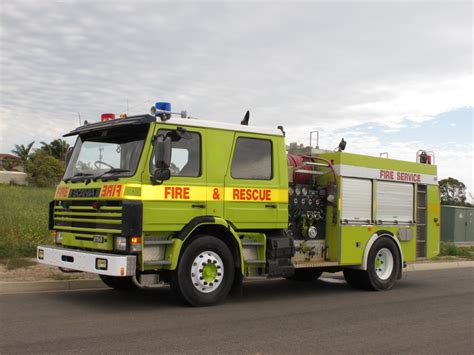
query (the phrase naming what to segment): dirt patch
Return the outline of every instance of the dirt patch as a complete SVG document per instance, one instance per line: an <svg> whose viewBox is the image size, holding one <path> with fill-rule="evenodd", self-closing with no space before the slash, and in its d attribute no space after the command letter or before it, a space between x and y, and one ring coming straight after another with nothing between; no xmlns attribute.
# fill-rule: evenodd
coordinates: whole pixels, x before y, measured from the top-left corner
<svg viewBox="0 0 474 355"><path fill-rule="evenodd" d="M0 281L29 281L52 280L65 280L88 279L100 279L96 274L84 273L64 273L56 267L46 265L37 263L35 258L21 258L23 259L13 261L6 259L0 261ZM18 265L19 267L14 267Z"/></svg>

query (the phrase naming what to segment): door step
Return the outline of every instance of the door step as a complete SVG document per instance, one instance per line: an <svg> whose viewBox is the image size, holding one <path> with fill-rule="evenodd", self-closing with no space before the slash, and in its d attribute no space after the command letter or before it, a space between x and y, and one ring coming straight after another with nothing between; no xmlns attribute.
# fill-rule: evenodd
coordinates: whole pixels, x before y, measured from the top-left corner
<svg viewBox="0 0 474 355"><path fill-rule="evenodd" d="M165 245L169 245L173 244L173 241L171 240L145 240L144 242L144 246L156 246Z"/></svg>
<svg viewBox="0 0 474 355"><path fill-rule="evenodd" d="M165 260L148 260L150 261L145 261L144 264L146 266L167 266L171 265L171 261Z"/></svg>
<svg viewBox="0 0 474 355"><path fill-rule="evenodd" d="M251 260L245 260L243 261L247 264L264 264L267 262L264 260L259 260L255 259L253 260L249 259Z"/></svg>
<svg viewBox="0 0 474 355"><path fill-rule="evenodd" d="M247 241L243 241L242 244L242 246L262 246L265 244L262 242Z"/></svg>

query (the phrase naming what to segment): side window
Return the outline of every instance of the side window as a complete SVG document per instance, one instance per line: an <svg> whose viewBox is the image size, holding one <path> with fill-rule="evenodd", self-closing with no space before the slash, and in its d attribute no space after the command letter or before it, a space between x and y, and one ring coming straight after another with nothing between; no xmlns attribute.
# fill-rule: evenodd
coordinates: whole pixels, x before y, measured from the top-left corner
<svg viewBox="0 0 474 355"><path fill-rule="evenodd" d="M199 134L194 132L189 132L191 135L191 139L182 139L176 142L172 142L172 147L171 162L170 166L171 176L190 177L197 177L201 176L201 138ZM159 130L158 134L166 134L170 130ZM150 164L152 172L154 169L153 156Z"/></svg>
<svg viewBox="0 0 474 355"><path fill-rule="evenodd" d="M232 161L231 170L231 176L235 179L272 180L272 143L268 140L248 138L239 137L237 140Z"/></svg>

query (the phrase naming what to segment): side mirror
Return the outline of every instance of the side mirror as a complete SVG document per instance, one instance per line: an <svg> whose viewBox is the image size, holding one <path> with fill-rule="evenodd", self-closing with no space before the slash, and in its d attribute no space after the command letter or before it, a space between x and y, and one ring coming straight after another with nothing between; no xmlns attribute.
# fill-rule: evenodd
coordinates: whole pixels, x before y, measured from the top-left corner
<svg viewBox="0 0 474 355"><path fill-rule="evenodd" d="M165 136L170 138L172 142L176 142L181 140L182 139L188 140L193 138L192 137L191 135L185 128L181 127L177 127L177 129L172 131L169 131Z"/></svg>
<svg viewBox="0 0 474 355"><path fill-rule="evenodd" d="M73 151L73 149L71 146L67 151L65 155L65 167L66 169L71 159Z"/></svg>
<svg viewBox="0 0 474 355"><path fill-rule="evenodd" d="M172 149L171 144L171 138L167 136L160 135L155 139L154 152L154 158L155 168L169 168L171 160L171 153Z"/></svg>
<svg viewBox="0 0 474 355"><path fill-rule="evenodd" d="M170 179L171 174L169 169L171 160L172 145L171 147L172 139L168 136L158 135L155 141L154 148L154 161L155 169L152 175L152 180L154 183L161 184L165 180Z"/></svg>
<svg viewBox="0 0 474 355"><path fill-rule="evenodd" d="M168 180L170 179L171 175L170 169L168 168L157 168L159 169L155 169L155 171L152 177L153 182L156 184L161 184L163 181Z"/></svg>
<svg viewBox="0 0 474 355"><path fill-rule="evenodd" d="M180 139L184 139L187 140L192 139L192 137L191 135L185 128L181 127L177 127L176 132Z"/></svg>

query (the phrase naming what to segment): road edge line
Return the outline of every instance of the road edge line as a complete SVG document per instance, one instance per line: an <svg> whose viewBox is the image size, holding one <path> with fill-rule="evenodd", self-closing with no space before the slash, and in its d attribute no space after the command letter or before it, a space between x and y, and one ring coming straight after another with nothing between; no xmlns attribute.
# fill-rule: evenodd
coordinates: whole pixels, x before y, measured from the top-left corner
<svg viewBox="0 0 474 355"><path fill-rule="evenodd" d="M42 281L0 281L0 294L19 293L23 293L41 291L63 291L87 289L91 289L108 288L101 280L44 280Z"/></svg>

